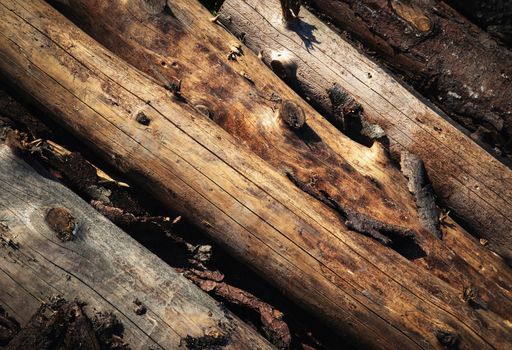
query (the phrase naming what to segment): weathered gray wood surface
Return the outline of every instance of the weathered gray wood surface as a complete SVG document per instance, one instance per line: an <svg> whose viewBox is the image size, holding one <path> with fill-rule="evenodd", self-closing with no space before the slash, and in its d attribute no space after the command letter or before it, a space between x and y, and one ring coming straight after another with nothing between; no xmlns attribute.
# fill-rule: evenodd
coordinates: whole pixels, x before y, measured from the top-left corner
<svg viewBox="0 0 512 350"><path fill-rule="evenodd" d="M168 349L185 348L185 336L199 337L216 332L226 335L229 340L228 348L241 349L268 349L273 348L262 337L228 312L220 309L216 302L97 212L79 197L57 181L42 176L4 145L0 146L0 304L23 325L27 322L41 304L53 296L60 295L69 300L77 299L87 302L89 311L112 311L122 322L125 328L125 339L134 350L152 346ZM77 224L76 236L72 241L62 242L44 220L49 208L64 207L70 210ZM134 311L136 297L147 307L147 314L137 315Z"/></svg>
<svg viewBox="0 0 512 350"><path fill-rule="evenodd" d="M512 170L493 157L451 123L436 109L417 97L390 75L356 49L338 34L304 8L300 12L300 21L286 26L281 17L280 2L276 0L261 1L255 0L226 0L221 9L220 21L235 35L244 37L245 44L254 51L262 54L263 60L270 66L285 65L293 71L285 80L325 116L334 121L338 116L329 94L335 83L350 94L363 108L363 116L369 122L379 124L388 135L392 152L399 155L403 149L420 156L424 162L436 193L443 204L452 210L476 235L489 240L489 248L499 253L509 261L512 257Z"/></svg>

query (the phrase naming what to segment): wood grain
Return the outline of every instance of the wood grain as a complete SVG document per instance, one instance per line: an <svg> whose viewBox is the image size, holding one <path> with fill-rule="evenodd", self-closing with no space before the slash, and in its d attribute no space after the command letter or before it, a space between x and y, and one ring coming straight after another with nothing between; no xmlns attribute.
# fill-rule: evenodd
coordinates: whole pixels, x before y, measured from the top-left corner
<svg viewBox="0 0 512 350"><path fill-rule="evenodd" d="M461 341L461 348L481 348L504 347L511 341L509 316L512 312L509 289L489 280L436 240L417 237L428 254L425 258L411 261L375 240L348 229L337 212L301 191L280 173L238 143L234 138L177 96L176 91L169 91L114 56L41 1L1 0L0 14L4 20L0 24L0 71L19 87L53 112L55 118L122 172L143 186L165 204L182 210L231 252L351 341L372 348L403 348L442 347L438 339L440 332L454 333ZM463 299L466 284L475 288L488 307L476 309ZM366 155L373 155L374 163L366 158L368 167L379 167L379 151L371 148ZM297 100L310 118L322 122L304 103ZM142 111L151 122L149 126L139 123L136 118ZM348 141L345 146L356 153L360 146ZM437 273L444 276L435 276L428 271L429 265Z"/></svg>
<svg viewBox="0 0 512 350"><path fill-rule="evenodd" d="M220 308L215 301L118 228L76 195L57 181L43 176L14 154L6 145L2 144L0 148L0 208L0 304L22 324L26 324L41 304L58 295L71 300L78 299L87 303L87 309L92 317L96 311L112 312L124 325L124 340L134 349L153 347L167 349L175 349L186 344L186 336L200 337L217 332L229 339L228 347L236 349L268 349L273 348L262 337L228 312ZM46 219L49 211L56 208L66 208L71 214L76 225L72 240L62 241ZM133 302L137 298L146 306L147 312L143 315L137 315L134 310L136 306Z"/></svg>
<svg viewBox="0 0 512 350"><path fill-rule="evenodd" d="M304 103L270 72L256 56L244 48L220 26L208 20L209 15L197 2L173 1L172 14L165 11L147 13L145 2L138 0L105 2L94 0L51 0L65 13L96 39L122 58L151 76L169 89L170 85L182 82L179 98L198 112L210 118L288 178L299 188L335 209L354 230L371 235L382 242L395 247L400 238L390 238L386 230L404 234L414 232L418 244L430 255L435 252L436 258L451 265L450 255L438 253L447 248L462 257L467 257L468 246L481 257L480 262L464 258L474 269L500 285L508 285L509 273L500 259L483 247L475 246L471 237L457 225L454 229L459 231L457 244L445 245L431 235L439 236L440 232L423 229L415 205L402 175L390 162L378 143L369 149L347 139ZM429 272L460 288L460 271L447 269L428 260L417 259L415 263L425 266ZM288 115L300 115L300 128L290 130ZM249 79L238 72L260 72ZM243 54L235 54L236 60L227 59L232 50ZM342 144L348 151L335 151L337 144ZM220 90L222 98L205 100L204 96L219 96ZM270 121L266 116L270 110L275 114ZM437 217L432 217L432 226L437 227ZM144 116L144 125L150 125L150 120ZM136 120L141 121L139 113Z"/></svg>

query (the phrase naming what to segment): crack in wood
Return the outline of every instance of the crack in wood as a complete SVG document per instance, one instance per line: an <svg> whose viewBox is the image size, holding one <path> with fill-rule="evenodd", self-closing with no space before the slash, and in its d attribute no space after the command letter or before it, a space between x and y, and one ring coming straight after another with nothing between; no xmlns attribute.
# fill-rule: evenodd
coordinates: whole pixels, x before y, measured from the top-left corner
<svg viewBox="0 0 512 350"><path fill-rule="evenodd" d="M368 122L364 115L362 106L344 89L336 82L327 92L332 106L332 122L336 127L342 131L353 140L364 145L370 147L376 139L387 146L389 143L385 132L379 125Z"/></svg>

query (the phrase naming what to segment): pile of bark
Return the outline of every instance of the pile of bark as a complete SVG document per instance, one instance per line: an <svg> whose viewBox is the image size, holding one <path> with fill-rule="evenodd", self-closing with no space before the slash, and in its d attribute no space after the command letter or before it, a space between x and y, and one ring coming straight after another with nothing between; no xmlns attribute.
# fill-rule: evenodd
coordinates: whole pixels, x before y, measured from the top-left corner
<svg viewBox="0 0 512 350"><path fill-rule="evenodd" d="M506 46L506 35L495 35L482 20L478 27L441 0L347 1L343 0L293 1L226 0L214 15L196 1L170 0L0 0L0 77L17 102L4 93L0 103L1 143L0 148L0 253L5 263L0 268L0 345L9 348L130 348L336 348L341 344L356 348L508 348L512 343L512 171L509 166L512 155L512 54Z"/></svg>

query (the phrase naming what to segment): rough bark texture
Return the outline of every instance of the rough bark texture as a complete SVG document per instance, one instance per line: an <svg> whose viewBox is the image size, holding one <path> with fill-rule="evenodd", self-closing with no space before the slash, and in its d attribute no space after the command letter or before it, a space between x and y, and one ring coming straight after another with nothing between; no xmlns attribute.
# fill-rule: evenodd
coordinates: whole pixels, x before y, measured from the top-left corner
<svg viewBox="0 0 512 350"><path fill-rule="evenodd" d="M440 213L435 201L434 194L422 161L418 156L407 152L403 152L400 163L401 169L404 174L408 179L408 185L410 192L414 195L418 209L420 218L428 230L438 238L442 238L439 221Z"/></svg>
<svg viewBox="0 0 512 350"><path fill-rule="evenodd" d="M189 217L195 218L208 233L294 299L318 315L337 331L359 344L379 348L420 348L428 345L441 348L446 335L459 338L461 348L482 348L503 347L511 341L509 316L512 312L510 297L510 273L506 268L495 282L487 279L485 273L470 266L425 230L418 230L412 241L414 247L421 246L424 256L409 260L375 240L348 229L340 214L302 192L262 160L239 145L236 140L184 101L186 96L174 88L170 91L151 82L148 78L108 52L41 1L1 0L0 7L0 71L19 87L51 110L58 121L71 130L123 173L144 186L167 205L182 208ZM368 164L384 162L375 148L366 152ZM300 100L296 102L311 120L322 120ZM149 126L141 124L135 119L142 111L151 122ZM473 299L485 301L486 308L476 307ZM358 153L357 143L348 149ZM395 237L397 245L407 241ZM469 285L472 291L463 299ZM283 89L283 94L294 96Z"/></svg>
<svg viewBox="0 0 512 350"><path fill-rule="evenodd" d="M119 346L127 342L133 348L175 349L187 337L200 338L215 331L229 340L229 347L237 349L272 348L267 342L246 325L218 306L216 302L98 213L75 194L56 181L39 174L3 144L0 148L0 229L0 303L25 329L12 341L12 335L19 330L2 308L0 314L0 340L4 345L9 339L9 349L78 348L72 344L88 342L87 348L97 348L98 342L91 338L89 320L82 312L88 311L89 319L105 319L111 312L123 325L123 341L118 342L98 335L99 344L116 342ZM70 240L62 241L58 236L68 225L70 217L76 227ZM68 300L81 300L87 304L67 303L62 303L55 300L41 310L41 303L60 295ZM144 315L136 314L135 299L141 300L147 310ZM53 208L55 214L47 216Z"/></svg>
<svg viewBox="0 0 512 350"><path fill-rule="evenodd" d="M448 3L462 14L487 31L490 35L506 44L507 46L512 47L512 0L448 0L447 3Z"/></svg>
<svg viewBox="0 0 512 350"><path fill-rule="evenodd" d="M508 156L512 153L512 77L512 52L499 45L484 32L463 17L442 1L428 0L366 0L362 1L348 0L309 0L310 4L341 29L347 31L369 48L374 51L394 70L405 77L415 88L433 101L453 118L473 133L480 140Z"/></svg>
<svg viewBox="0 0 512 350"><path fill-rule="evenodd" d="M387 142L392 153L398 160L404 150L419 155L424 162L434 189L443 206L447 207L470 228L472 233L489 241L489 247L507 259L512 259L512 234L510 230L512 223L512 171L485 151L448 121L437 111L414 95L374 63L355 49L336 33L305 9L300 12L300 19L291 26L283 24L279 1L228 0L223 3L219 20L237 36L244 36L246 44L255 52L260 52L263 59L270 67L309 101L335 125L349 132L360 131L358 141L365 143L371 142L371 138L383 138L383 129L388 136L382 141Z"/></svg>

